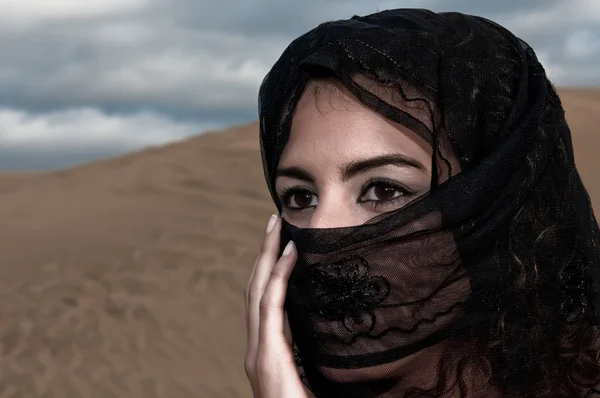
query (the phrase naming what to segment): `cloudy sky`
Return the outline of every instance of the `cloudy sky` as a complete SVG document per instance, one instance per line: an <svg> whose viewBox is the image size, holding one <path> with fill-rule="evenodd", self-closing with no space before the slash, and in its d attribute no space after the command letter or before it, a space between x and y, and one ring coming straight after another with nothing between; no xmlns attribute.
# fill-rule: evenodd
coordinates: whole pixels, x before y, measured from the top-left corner
<svg viewBox="0 0 600 398"><path fill-rule="evenodd" d="M402 1L324 0L286 1L278 0L0 0L0 170L61 168L92 159L165 142L201 132L255 119L257 89L264 75L290 41L321 22L398 7L430 8L436 11L458 11L485 16L506 26L531 44L557 85L600 86L600 0L408 0Z"/></svg>

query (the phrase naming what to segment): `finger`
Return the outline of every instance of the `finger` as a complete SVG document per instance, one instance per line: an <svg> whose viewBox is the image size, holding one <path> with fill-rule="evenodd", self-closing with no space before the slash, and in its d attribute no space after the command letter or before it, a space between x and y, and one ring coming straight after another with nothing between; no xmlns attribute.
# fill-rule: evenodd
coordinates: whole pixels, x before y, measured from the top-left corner
<svg viewBox="0 0 600 398"><path fill-rule="evenodd" d="M256 256L251 272L249 276L247 286L246 284L244 295L245 293L246 305L246 309L247 311L248 298L251 282L253 281L256 270L257 264L261 257L262 249L260 253ZM277 220L278 216L276 214L272 214L268 222L266 229L266 234L267 236L273 228ZM263 241L263 248L264 246L264 239ZM265 237L266 240L266 235Z"/></svg>
<svg viewBox="0 0 600 398"><path fill-rule="evenodd" d="M266 231L266 235L264 240L260 251L256 258L245 289L245 304L247 327L248 325L248 320L250 304L250 293L253 288L253 281L255 281L256 270L259 263L263 256L263 252L266 250L267 242L267 238L270 233L274 228L277 221L278 215L273 214L269 220Z"/></svg>
<svg viewBox="0 0 600 398"><path fill-rule="evenodd" d="M256 258L245 289L245 319L247 335L247 344L245 361L244 363L247 375L249 377L251 385L254 391L255 385L254 375L256 366L256 353L258 349L258 344L256 320L251 319L252 308L257 305L252 304L251 294L254 290L256 285L255 281L256 271L258 266L264 259L263 253L267 250L268 243L267 242L268 235L274 231L277 221L278 216L273 214L270 218L266 228L266 235L259 253Z"/></svg>
<svg viewBox="0 0 600 398"><path fill-rule="evenodd" d="M261 257L259 252L259 254L255 259L251 272L248 279L248 284L246 285L245 292L245 297L247 298L251 281L253 280L255 274L258 261ZM272 214L269 219L266 229L266 233L265 238L271 231L274 227L278 217L280 217L276 214ZM263 241L263 246L264 244L264 239Z"/></svg>
<svg viewBox="0 0 600 398"><path fill-rule="evenodd" d="M250 285L254 277L258 260L260 259L260 255L257 255L253 264L251 272L249 276L247 284L244 290L245 308L246 327L248 330L249 320L248 316L249 304L249 297ZM267 231L269 228L269 226L267 226ZM271 216L272 217L275 215Z"/></svg>
<svg viewBox="0 0 600 398"><path fill-rule="evenodd" d="M249 287L250 283L253 279L255 273L256 265L258 260L258 256L254 262L252 270L248 279L248 282L244 290L244 294L245 314L245 320L246 328L248 331L249 323L249 313L248 315L249 307Z"/></svg>
<svg viewBox="0 0 600 398"><path fill-rule="evenodd" d="M248 319L247 323L248 327L247 332L247 356L249 361L255 360L258 349L259 318L260 314L259 305L263 294L267 285L271 271L276 264L279 253L279 237L281 225L280 218L276 216L275 220L266 236L259 255L257 259L255 269L251 280L248 287L248 308L247 315Z"/></svg>
<svg viewBox="0 0 600 398"><path fill-rule="evenodd" d="M286 247L282 256L272 269L268 283L260 303L259 347L265 346L275 350L275 355L282 355L287 352L291 357L291 350L290 346L287 342L285 334L285 322L284 307L288 283L289 278L292 272L297 259L297 254L294 243L290 241Z"/></svg>

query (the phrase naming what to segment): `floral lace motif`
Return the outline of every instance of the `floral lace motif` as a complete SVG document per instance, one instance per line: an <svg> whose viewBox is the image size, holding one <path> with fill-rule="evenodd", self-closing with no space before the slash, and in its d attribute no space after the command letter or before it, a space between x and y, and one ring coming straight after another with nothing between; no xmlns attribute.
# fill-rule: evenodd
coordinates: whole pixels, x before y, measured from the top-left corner
<svg viewBox="0 0 600 398"><path fill-rule="evenodd" d="M350 256L340 261L331 263L318 263L310 267L309 276L314 294L313 310L328 321L340 321L348 331L354 333L370 332L374 329L376 320L374 311L388 296L390 292L390 284L383 276L370 276L370 266L366 260L359 256Z"/></svg>

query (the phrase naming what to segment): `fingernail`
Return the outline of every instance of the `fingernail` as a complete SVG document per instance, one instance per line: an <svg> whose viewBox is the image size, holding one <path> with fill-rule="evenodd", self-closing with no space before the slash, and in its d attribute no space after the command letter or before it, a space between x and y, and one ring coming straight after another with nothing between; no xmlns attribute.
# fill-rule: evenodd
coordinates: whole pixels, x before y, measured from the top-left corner
<svg viewBox="0 0 600 398"><path fill-rule="evenodd" d="M277 218L277 217L274 213L269 220L267 227L267 231L266 229L267 234L271 232L273 229L275 225Z"/></svg>
<svg viewBox="0 0 600 398"><path fill-rule="evenodd" d="M294 245L293 241L289 241L284 250L282 254L282 256L286 256L290 254L291 253L293 248L294 248Z"/></svg>

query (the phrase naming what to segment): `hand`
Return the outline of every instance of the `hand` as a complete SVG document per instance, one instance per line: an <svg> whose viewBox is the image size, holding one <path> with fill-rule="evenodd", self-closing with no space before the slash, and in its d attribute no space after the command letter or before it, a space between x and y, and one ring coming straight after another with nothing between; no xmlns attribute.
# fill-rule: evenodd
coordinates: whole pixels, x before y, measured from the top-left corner
<svg viewBox="0 0 600 398"><path fill-rule="evenodd" d="M254 398L303 398L314 397L303 384L296 368L292 351L291 335L284 312L284 305L288 280L297 259L297 253L294 245L291 241L284 251L282 256L278 259L280 241L281 219L277 216L273 216L268 225L265 240L256 261L245 292L247 336L247 349L245 361L245 369L251 385Z"/></svg>

